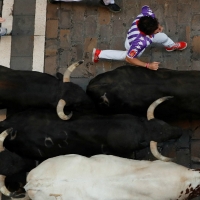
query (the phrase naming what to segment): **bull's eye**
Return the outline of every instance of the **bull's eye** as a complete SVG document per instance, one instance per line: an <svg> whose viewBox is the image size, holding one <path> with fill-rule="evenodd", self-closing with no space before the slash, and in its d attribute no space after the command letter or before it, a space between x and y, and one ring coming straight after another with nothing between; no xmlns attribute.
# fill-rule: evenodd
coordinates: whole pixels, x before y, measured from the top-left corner
<svg viewBox="0 0 200 200"><path fill-rule="evenodd" d="M44 142L45 146L49 148L53 146L54 144L51 138L50 137L46 137Z"/></svg>
<svg viewBox="0 0 200 200"><path fill-rule="evenodd" d="M15 139L17 135L17 131L12 131L10 135L11 135L11 136L10 140L14 140Z"/></svg>

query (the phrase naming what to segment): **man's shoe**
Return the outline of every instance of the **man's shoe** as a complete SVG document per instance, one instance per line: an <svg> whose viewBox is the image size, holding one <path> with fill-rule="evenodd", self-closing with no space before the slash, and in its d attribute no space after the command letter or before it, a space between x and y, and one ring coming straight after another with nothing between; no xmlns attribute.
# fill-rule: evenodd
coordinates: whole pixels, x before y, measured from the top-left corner
<svg viewBox="0 0 200 200"><path fill-rule="evenodd" d="M92 62L97 63L99 60L99 55L101 51L101 50L95 48L93 49L92 58Z"/></svg>
<svg viewBox="0 0 200 200"><path fill-rule="evenodd" d="M185 42L176 42L174 46L170 47L165 47L166 49L166 51L170 52L176 50L183 50L187 47L187 43Z"/></svg>
<svg viewBox="0 0 200 200"><path fill-rule="evenodd" d="M107 7L110 11L116 13L121 11L121 9L118 5L114 3L115 4L111 4L105 5L105 4L103 0L100 0L100 4L103 6Z"/></svg>
<svg viewBox="0 0 200 200"><path fill-rule="evenodd" d="M53 0L48 0L49 3L55 3L55 1Z"/></svg>

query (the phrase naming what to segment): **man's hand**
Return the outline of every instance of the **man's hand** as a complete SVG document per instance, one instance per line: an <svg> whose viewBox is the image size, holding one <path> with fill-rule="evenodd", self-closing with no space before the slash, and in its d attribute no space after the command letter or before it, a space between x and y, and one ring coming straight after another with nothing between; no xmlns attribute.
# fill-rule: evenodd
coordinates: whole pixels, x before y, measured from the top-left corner
<svg viewBox="0 0 200 200"><path fill-rule="evenodd" d="M151 64L150 62L148 68L152 70L157 70L159 66L160 62L152 62Z"/></svg>
<svg viewBox="0 0 200 200"><path fill-rule="evenodd" d="M134 58L132 58L126 57L126 61L131 64L134 65L140 66L143 67L147 67L149 69L153 70L157 70L159 66L160 62L155 62L149 63L147 66L147 63L143 63L145 62L138 60L140 59Z"/></svg>

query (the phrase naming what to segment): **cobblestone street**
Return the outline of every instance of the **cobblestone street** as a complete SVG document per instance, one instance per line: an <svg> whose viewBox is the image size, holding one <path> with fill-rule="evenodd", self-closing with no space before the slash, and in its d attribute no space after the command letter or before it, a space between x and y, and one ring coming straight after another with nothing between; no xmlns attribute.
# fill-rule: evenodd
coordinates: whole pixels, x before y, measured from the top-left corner
<svg viewBox="0 0 200 200"><path fill-rule="evenodd" d="M116 0L116 2L123 10L119 13L112 13L106 8L99 5L99 0L83 0L82 2L72 3L58 2L54 4L47 3L46 10L46 29L44 49L45 49L43 58L44 64L43 72L54 75L58 72L63 73L69 65L76 61L84 59L84 63L77 68L72 74L71 81L78 84L85 89L89 81L98 74L111 70L126 64L125 62L108 60L100 60L97 64L92 63L92 48L107 49L124 50L124 43L128 29L135 18L141 11L142 5L149 5L156 15L166 34L175 41L187 41L188 47L183 51L167 52L163 46L154 44L147 48L141 57L141 61L150 62L156 61L161 63L159 67L177 70L196 70L200 71L200 0ZM13 15L12 40L10 62L10 68L14 69L33 70L33 55L35 4L37 0L14 0L14 4L12 13ZM200 163L192 161L193 157L200 157L200 121L190 119L183 121L170 123L183 128L189 128L193 130L193 135L184 135L176 142L171 141L165 145L160 144L160 149L163 155L171 157L176 157L176 162L182 165L196 169L200 167ZM141 159L153 159L149 149L136 153L136 158ZM0 0L0 8L3 9L4 2L10 0Z"/></svg>
<svg viewBox="0 0 200 200"><path fill-rule="evenodd" d="M102 60L95 64L91 62L91 53L94 47L102 49L112 49L123 50L126 33L135 17L139 14L143 5L149 5L155 13L160 22L164 27L164 32L168 34L174 41L185 41L189 44L185 51L167 52L162 46L153 44L146 50L141 59L146 62L157 61L161 63L160 67L177 70L200 70L200 49L199 45L200 37L199 21L200 17L200 2L197 0L188 1L184 0L130 0L116 1L118 5L122 8L122 12L114 14L105 8L99 6L98 1L94 0L86 1L79 3L64 3L48 4L47 9L46 50L45 48L45 69L46 73L55 74L57 70L63 73L66 67L73 62L84 58L85 62L77 70L72 73L72 81L79 84L85 88L90 79L99 74L116 68L125 64L125 62ZM186 135L180 139L178 143L167 144L162 151L165 155L177 157L177 162L188 167L200 168L200 165L191 161L191 156L200 156L200 129L196 128L200 125L200 121L188 121L175 123L173 124L186 128L190 128L194 129L194 134L192 138ZM147 159L152 158L150 153L144 152L138 154L143 158L144 154Z"/></svg>

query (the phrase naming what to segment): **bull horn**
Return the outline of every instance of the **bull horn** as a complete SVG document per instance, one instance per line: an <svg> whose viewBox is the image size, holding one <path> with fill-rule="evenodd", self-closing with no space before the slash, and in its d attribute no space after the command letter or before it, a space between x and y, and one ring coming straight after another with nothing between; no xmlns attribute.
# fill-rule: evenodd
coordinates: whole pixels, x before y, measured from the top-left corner
<svg viewBox="0 0 200 200"><path fill-rule="evenodd" d="M10 129L8 129L4 131L0 134L0 152L4 151L3 143L5 139L9 133L12 129L11 127Z"/></svg>
<svg viewBox="0 0 200 200"><path fill-rule="evenodd" d="M60 99L57 106L57 113L59 117L63 120L69 120L72 116L72 111L69 115L65 115L64 111L64 107L66 104L66 102L62 99Z"/></svg>
<svg viewBox="0 0 200 200"><path fill-rule="evenodd" d="M63 77L63 82L70 82L70 76L74 69L78 66L84 62L84 60L83 60L76 62L69 66L66 70Z"/></svg>
<svg viewBox="0 0 200 200"><path fill-rule="evenodd" d="M151 141L150 144L150 148L151 152L155 158L157 158L159 160L167 162L172 161L173 161L173 159L168 157L166 157L162 155L158 152L157 146L157 142L153 141Z"/></svg>
<svg viewBox="0 0 200 200"><path fill-rule="evenodd" d="M165 96L167 97L163 97L158 99L152 103L149 107L147 111L147 119L150 120L155 118L154 115L154 111L157 106L163 102L171 98L173 98L173 96Z"/></svg>
<svg viewBox="0 0 200 200"><path fill-rule="evenodd" d="M6 188L4 181L5 183L5 180L6 176L2 175L0 175L0 192L6 196L11 196L11 192L7 190L9 189Z"/></svg>

